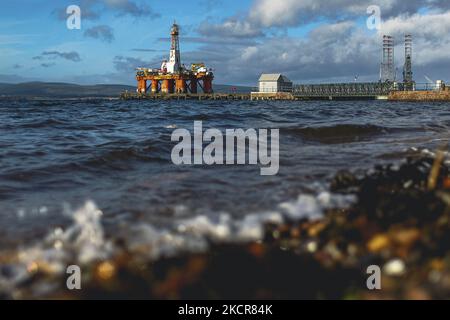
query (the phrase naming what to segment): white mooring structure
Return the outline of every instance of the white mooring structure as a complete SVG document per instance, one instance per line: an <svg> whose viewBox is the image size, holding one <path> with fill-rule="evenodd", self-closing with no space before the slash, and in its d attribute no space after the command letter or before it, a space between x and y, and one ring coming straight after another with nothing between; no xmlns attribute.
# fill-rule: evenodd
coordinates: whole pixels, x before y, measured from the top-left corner
<svg viewBox="0 0 450 320"><path fill-rule="evenodd" d="M259 79L259 93L271 93L288 92L292 92L293 86L292 81L285 76L281 74L262 74Z"/></svg>

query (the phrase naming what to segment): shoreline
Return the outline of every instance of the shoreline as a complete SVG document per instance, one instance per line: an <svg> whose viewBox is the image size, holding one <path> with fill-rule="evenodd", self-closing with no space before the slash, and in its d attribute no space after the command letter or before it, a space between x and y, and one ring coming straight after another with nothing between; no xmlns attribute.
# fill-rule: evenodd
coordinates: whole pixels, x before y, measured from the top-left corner
<svg viewBox="0 0 450 320"><path fill-rule="evenodd" d="M40 298L88 299L93 298L190 299L414 299L445 299L450 297L450 170L443 157L415 156L399 166L380 166L368 172L362 177L358 177L349 172L338 172L331 183L330 192L345 195L356 195L358 200L347 209L328 209L323 218L314 220L286 221L282 223L265 223L263 240L238 243L223 243L211 241L209 248L204 252L184 253L151 261L145 258L151 246L138 247L131 250L124 244L114 243L122 249L109 258L98 260L83 267L87 272L87 281L80 292L72 292L60 288ZM64 275L55 274L49 265L36 263L31 279L23 287L18 289L16 298L20 299L33 297L35 289L46 283L63 283ZM378 265L382 271L382 290L371 291L366 288L367 268L371 265Z"/></svg>

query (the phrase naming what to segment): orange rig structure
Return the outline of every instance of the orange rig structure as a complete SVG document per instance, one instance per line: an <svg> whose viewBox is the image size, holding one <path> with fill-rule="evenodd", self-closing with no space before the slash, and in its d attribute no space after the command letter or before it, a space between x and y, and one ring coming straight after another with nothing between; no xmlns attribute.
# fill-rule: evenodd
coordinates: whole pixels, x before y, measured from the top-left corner
<svg viewBox="0 0 450 320"><path fill-rule="evenodd" d="M209 94L213 93L212 83L214 76L210 68L209 71L203 63L198 63L192 64L190 70L181 64L179 41L179 26L174 22L171 31L171 45L169 61L164 60L160 69L137 68L136 78L137 80L137 94L146 94L150 91L153 94L189 93L194 94L198 94L198 86L202 89L205 94Z"/></svg>

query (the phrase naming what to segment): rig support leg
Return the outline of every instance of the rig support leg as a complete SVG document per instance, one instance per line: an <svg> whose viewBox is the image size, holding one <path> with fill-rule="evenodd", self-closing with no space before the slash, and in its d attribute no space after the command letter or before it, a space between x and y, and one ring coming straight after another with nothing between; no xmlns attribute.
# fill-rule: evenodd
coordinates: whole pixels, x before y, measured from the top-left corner
<svg viewBox="0 0 450 320"><path fill-rule="evenodd" d="M154 94L158 93L159 83L158 83L159 81L154 79L153 81L152 79L151 90L152 94Z"/></svg>
<svg viewBox="0 0 450 320"><path fill-rule="evenodd" d="M197 84L197 80L198 79L195 78L191 79L190 86L190 90L192 94L197 94L198 88Z"/></svg>
<svg viewBox="0 0 450 320"><path fill-rule="evenodd" d="M186 80L184 79L176 79L175 85L176 89L176 93L186 93Z"/></svg>
<svg viewBox="0 0 450 320"><path fill-rule="evenodd" d="M138 87L137 89L139 94L145 94L147 90L147 85L146 80L142 79L139 79L138 82Z"/></svg>
<svg viewBox="0 0 450 320"><path fill-rule="evenodd" d="M212 86L212 79L208 77L203 79L203 89L205 94L209 94L213 93Z"/></svg>
<svg viewBox="0 0 450 320"><path fill-rule="evenodd" d="M168 80L168 85L169 85L168 89L168 93L172 93L170 94L174 93L174 89L175 81L173 79L169 79L171 80Z"/></svg>
<svg viewBox="0 0 450 320"><path fill-rule="evenodd" d="M167 94L168 92L169 94L170 80L166 79L164 80L162 80L161 91L161 93Z"/></svg>

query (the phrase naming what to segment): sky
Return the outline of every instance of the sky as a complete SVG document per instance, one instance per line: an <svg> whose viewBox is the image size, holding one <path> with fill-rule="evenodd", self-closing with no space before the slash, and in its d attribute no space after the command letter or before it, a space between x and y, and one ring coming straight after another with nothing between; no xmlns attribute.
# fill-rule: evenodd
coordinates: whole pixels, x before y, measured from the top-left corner
<svg viewBox="0 0 450 320"><path fill-rule="evenodd" d="M175 20L181 27L180 45L182 62L188 65L194 62L203 62L215 71L215 83L256 86L260 73L283 73L296 83L352 82L356 76L359 81L378 81L381 58L381 38L384 33L395 37L395 56L398 79L401 79L404 59L403 36L410 33L413 37L413 71L416 82L423 83L440 79L450 82L450 0L335 0L331 1L315 0L144 0L15 0L2 3L0 14L0 82L17 83L31 81L64 82L83 84L135 84L135 67L159 68L162 60L168 58L170 28ZM81 10L81 29L68 29L66 8L76 4ZM380 23L375 25L377 11L367 10L371 6L378 6L380 15Z"/></svg>

